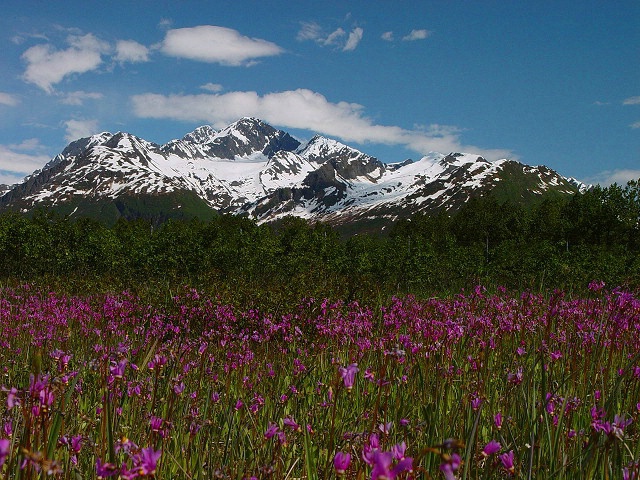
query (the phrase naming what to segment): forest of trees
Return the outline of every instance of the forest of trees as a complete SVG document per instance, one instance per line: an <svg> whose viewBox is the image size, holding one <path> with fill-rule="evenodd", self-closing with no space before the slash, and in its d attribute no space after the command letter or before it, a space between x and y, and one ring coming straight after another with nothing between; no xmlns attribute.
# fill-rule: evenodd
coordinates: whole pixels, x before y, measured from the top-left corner
<svg viewBox="0 0 640 480"><path fill-rule="evenodd" d="M453 215L419 216L397 222L385 235L360 234L343 239L333 228L291 217L270 225L259 225L244 217L221 216L209 221L170 221L158 227L144 221L120 221L111 228L88 218L71 219L40 210L29 216L9 212L0 216L0 278L6 282L45 282L72 289L76 285L93 285L101 289L143 288L153 285L166 285L169 289L182 285L195 286L232 299L274 304L292 297L378 298L411 293L419 296L446 295L481 283L491 289L501 285L511 289L549 290L559 288L577 292L585 290L590 280L603 280L608 286L640 287L640 183L631 182L625 186L597 187L568 199L552 198L526 208L510 203L501 203L490 197L473 200Z"/></svg>

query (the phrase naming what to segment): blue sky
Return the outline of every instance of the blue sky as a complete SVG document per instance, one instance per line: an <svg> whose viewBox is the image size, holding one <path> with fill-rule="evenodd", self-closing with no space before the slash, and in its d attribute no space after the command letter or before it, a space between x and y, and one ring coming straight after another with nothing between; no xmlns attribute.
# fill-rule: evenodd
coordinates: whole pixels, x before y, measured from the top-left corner
<svg viewBox="0 0 640 480"><path fill-rule="evenodd" d="M256 116L304 141L317 133L339 140L388 162L417 159L431 151L480 153L490 159L510 157L532 165L543 164L582 181L608 183L640 178L640 1L454 1L196 1L61 1L3 0L0 13L0 183L13 183L42 166L71 140L103 131L126 131L161 144L208 123L219 129L243 116Z"/></svg>

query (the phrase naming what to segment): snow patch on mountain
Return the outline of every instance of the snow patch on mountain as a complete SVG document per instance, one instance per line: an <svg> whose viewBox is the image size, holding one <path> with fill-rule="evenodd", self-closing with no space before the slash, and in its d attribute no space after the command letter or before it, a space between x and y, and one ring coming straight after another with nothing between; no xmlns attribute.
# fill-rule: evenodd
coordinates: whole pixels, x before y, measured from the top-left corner
<svg viewBox="0 0 640 480"><path fill-rule="evenodd" d="M73 142L41 170L36 171L22 183L0 191L0 207L32 208L37 205L56 205L75 199L116 199L123 195L165 195L181 191L193 192L212 208L224 213L247 214L262 222L293 215L309 219L347 222L357 218L395 218L400 215L454 208L478 192L490 189L499 183L505 168L515 168L538 185L531 191L537 195L549 190L571 193L583 187L578 181L562 177L546 167L531 167L506 159L490 162L473 153L451 153L447 155L431 152L416 161L408 160L392 164L384 164L374 157L334 140L317 135L304 144L258 119L246 117L218 131L207 124L161 146L124 132L111 133L105 132Z"/></svg>

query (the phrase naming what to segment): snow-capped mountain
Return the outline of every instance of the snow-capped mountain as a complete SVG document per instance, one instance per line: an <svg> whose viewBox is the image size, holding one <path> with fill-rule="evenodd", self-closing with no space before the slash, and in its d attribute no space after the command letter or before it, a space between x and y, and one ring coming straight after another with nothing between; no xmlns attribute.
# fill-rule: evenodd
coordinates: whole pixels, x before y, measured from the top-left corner
<svg viewBox="0 0 640 480"><path fill-rule="evenodd" d="M72 142L43 168L5 191L0 198L0 208L28 210L40 206L52 207L71 215L97 215L115 220L118 216L146 216L145 209L150 209L157 219L170 218L176 211L188 215L216 212L247 215L261 222L270 221L289 215L340 224L384 219L388 221L416 213L455 209L474 196L482 195L508 184L518 184L521 198L540 196L549 191L565 194L576 193L582 186L573 179L565 178L544 166L532 167L510 160L488 161L477 155L461 153L444 154L430 153L419 160L388 164L339 142L317 135L305 144L257 119L244 118L219 131L205 125L178 139L159 146L127 133L103 133Z"/></svg>

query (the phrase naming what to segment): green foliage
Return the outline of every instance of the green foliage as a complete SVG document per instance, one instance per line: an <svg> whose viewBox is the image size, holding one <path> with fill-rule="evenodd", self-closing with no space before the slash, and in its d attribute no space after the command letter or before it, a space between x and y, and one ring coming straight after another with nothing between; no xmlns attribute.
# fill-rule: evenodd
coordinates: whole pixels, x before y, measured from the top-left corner
<svg viewBox="0 0 640 480"><path fill-rule="evenodd" d="M344 238L345 231L291 217L270 225L258 225L247 217L221 216L188 220L167 217L170 205L157 205L156 217L130 219L122 216L112 225L81 217L78 221L51 211L38 211L28 217L12 212L0 215L0 280L63 282L71 288L75 281L115 288L149 288L153 285L173 286L187 284L205 288L230 301L260 305L275 309L289 300L307 296L375 300L399 294L443 295L479 284L537 290L561 288L581 292L594 277L612 285L639 286L640 270L639 252L640 184L632 181L626 186L598 187L570 198L548 197L527 208L490 196L472 200L453 215L417 216L397 221L386 236L361 232Z"/></svg>

